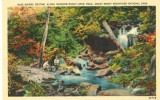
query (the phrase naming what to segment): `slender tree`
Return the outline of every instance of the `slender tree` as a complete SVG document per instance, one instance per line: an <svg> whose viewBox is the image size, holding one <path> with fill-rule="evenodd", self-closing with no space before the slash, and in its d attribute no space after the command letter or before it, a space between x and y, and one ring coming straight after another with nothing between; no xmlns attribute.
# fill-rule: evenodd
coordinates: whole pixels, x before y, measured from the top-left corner
<svg viewBox="0 0 160 100"><path fill-rule="evenodd" d="M49 22L50 10L52 8L48 7L46 15L45 27L44 30L43 37L40 49L39 60L39 68L42 67L43 61L43 55L46 41L48 32L48 26Z"/></svg>

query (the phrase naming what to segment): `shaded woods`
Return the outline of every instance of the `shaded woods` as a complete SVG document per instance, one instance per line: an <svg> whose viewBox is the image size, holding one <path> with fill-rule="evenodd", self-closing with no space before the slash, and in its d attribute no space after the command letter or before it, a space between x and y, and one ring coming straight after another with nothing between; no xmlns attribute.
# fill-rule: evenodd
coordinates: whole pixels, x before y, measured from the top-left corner
<svg viewBox="0 0 160 100"><path fill-rule="evenodd" d="M108 96L119 95L145 95L154 96L156 89L156 74L155 47L156 43L155 14L155 7L150 6L148 7L138 7L133 7L53 7L49 8L39 7L12 7L8 8L8 76L8 95L11 96L75 96L98 95ZM58 59L59 63L55 65L55 59ZM44 63L49 67L44 68ZM93 80L97 78L97 81Z"/></svg>

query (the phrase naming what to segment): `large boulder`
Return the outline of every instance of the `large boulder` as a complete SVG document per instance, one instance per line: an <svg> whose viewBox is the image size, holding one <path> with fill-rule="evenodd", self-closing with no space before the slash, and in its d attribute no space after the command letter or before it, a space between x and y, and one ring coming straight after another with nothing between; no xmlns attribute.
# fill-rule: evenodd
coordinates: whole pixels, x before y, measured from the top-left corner
<svg viewBox="0 0 160 100"><path fill-rule="evenodd" d="M131 94L128 90L118 89L110 89L108 90L104 90L99 92L98 95L103 96L131 96Z"/></svg>
<svg viewBox="0 0 160 100"><path fill-rule="evenodd" d="M98 58L94 58L93 61L94 63L99 64L103 64L105 61L106 60L102 57L96 57Z"/></svg>
<svg viewBox="0 0 160 100"><path fill-rule="evenodd" d="M73 66L77 66L80 70L82 70L82 66L81 65L78 61L74 59L74 60L71 61L71 63Z"/></svg>
<svg viewBox="0 0 160 100"><path fill-rule="evenodd" d="M74 68L73 71L75 74L76 75L80 75L80 70L78 68Z"/></svg>
<svg viewBox="0 0 160 100"><path fill-rule="evenodd" d="M100 86L98 85L91 85L88 90L87 93L88 96L96 96L99 90L100 90Z"/></svg>
<svg viewBox="0 0 160 100"><path fill-rule="evenodd" d="M106 68L107 69L102 69L97 72L96 76L100 77L101 76L108 76L113 74L113 73L110 69Z"/></svg>

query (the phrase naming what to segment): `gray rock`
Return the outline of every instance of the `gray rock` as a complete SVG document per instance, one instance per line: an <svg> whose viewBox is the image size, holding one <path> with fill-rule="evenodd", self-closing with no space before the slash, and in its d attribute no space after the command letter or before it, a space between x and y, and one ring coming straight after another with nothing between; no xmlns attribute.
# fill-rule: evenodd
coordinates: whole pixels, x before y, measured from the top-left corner
<svg viewBox="0 0 160 100"><path fill-rule="evenodd" d="M88 67L85 69L90 70L95 70L97 68L95 67Z"/></svg>
<svg viewBox="0 0 160 100"><path fill-rule="evenodd" d="M96 57L98 58L94 58L93 61L94 63L99 64L103 64L105 61L106 60L102 57Z"/></svg>
<svg viewBox="0 0 160 100"><path fill-rule="evenodd" d="M97 72L96 76L100 77L101 76L106 76L104 75L108 76L113 74L113 73L110 69L106 68L107 69L102 69Z"/></svg>
<svg viewBox="0 0 160 100"><path fill-rule="evenodd" d="M131 96L131 94L128 90L116 89L110 89L108 90L104 90L99 92L98 95L103 96Z"/></svg>
<svg viewBox="0 0 160 100"><path fill-rule="evenodd" d="M97 65L96 68L97 69L103 69L109 67L109 63L107 62L106 62L105 63L101 65Z"/></svg>
<svg viewBox="0 0 160 100"><path fill-rule="evenodd" d="M113 51L109 51L104 55L108 55L107 56L116 54L120 52L119 50L115 50Z"/></svg>

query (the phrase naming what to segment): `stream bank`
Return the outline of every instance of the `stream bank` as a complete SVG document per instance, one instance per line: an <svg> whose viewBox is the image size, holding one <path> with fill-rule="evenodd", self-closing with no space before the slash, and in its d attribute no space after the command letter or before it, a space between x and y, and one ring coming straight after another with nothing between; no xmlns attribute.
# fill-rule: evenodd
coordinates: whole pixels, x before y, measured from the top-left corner
<svg viewBox="0 0 160 100"><path fill-rule="evenodd" d="M126 96L132 95L131 90L120 85L111 83L107 80L113 75L116 73L109 69L109 60L110 60L109 56L104 54L104 52L93 51L89 46L86 46L86 50L85 48L76 58L71 59L70 63L71 62L75 64L80 65L80 67L76 67L66 66L65 67L63 63L58 69L59 70L53 71L45 70L41 68L37 68L25 66L19 66L18 68L20 73L24 80L25 81L33 81L37 83L46 90L48 95L57 96L84 96L86 95L91 96L104 95L102 96L117 95L124 95L122 96L128 95Z"/></svg>

